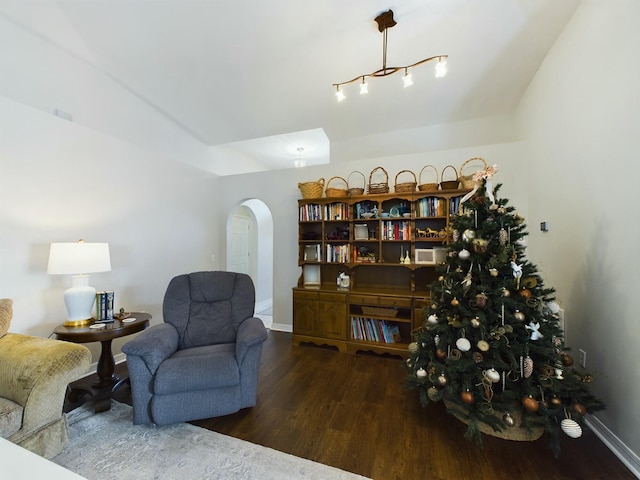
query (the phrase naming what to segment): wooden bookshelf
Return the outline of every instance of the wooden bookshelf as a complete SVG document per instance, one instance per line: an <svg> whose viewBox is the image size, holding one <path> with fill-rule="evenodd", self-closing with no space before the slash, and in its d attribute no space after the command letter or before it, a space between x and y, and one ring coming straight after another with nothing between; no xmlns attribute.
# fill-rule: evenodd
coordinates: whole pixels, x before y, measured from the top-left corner
<svg viewBox="0 0 640 480"><path fill-rule="evenodd" d="M379 353L404 354L411 339L411 331L423 323L422 309L430 303L429 286L436 278L435 264L416 263L416 251L429 253L435 247L444 247L448 241L450 216L456 213L461 198L468 190L440 190L431 192L393 193L347 197L304 199L298 200L299 236L298 264L303 269L298 283L293 290L293 345L307 342L335 347L344 352L370 351ZM337 277L341 272L350 276L350 288L338 288Z"/></svg>

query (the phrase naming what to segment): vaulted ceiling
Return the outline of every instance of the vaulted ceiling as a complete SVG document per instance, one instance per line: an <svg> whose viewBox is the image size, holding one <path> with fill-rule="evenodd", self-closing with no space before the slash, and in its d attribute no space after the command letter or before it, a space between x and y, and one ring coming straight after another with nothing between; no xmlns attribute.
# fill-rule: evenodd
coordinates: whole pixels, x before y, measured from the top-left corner
<svg viewBox="0 0 640 480"><path fill-rule="evenodd" d="M269 149L269 139L295 138L296 133L335 144L364 140L373 135L512 113L539 66L575 10L580 0L331 0L309 1L283 0L57 0L19 0L30 5L28 13L14 19L92 63L206 145L253 150ZM447 77L434 79L432 62L413 69L414 85L407 89L402 87L402 74L370 80L368 95L359 95L357 84L345 87L346 100L337 103L332 85L375 70L382 66L382 37L373 18L391 8L398 25L389 30L387 65L404 66L430 56L449 55Z"/></svg>

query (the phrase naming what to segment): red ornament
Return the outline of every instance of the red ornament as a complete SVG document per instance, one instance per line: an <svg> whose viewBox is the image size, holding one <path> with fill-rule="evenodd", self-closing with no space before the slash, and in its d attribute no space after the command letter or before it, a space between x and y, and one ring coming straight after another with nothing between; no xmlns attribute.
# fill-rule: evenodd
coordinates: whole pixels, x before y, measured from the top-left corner
<svg viewBox="0 0 640 480"><path fill-rule="evenodd" d="M574 360L573 359L570 355L566 354L563 354L561 358L562 364L565 366L571 366L574 364Z"/></svg>
<svg viewBox="0 0 640 480"><path fill-rule="evenodd" d="M522 399L522 404L525 410L529 412L534 412L538 410L539 406L539 402L530 396Z"/></svg>
<svg viewBox="0 0 640 480"><path fill-rule="evenodd" d="M447 355L445 351L441 349L437 349L436 352L436 357L441 360L445 359Z"/></svg>
<svg viewBox="0 0 640 480"><path fill-rule="evenodd" d="M463 402L467 404L471 404L474 402L474 398L473 393L468 390L467 390L460 393L460 397Z"/></svg>
<svg viewBox="0 0 640 480"><path fill-rule="evenodd" d="M560 406L562 403L561 399L556 396L553 396L550 401L551 405L554 406Z"/></svg>

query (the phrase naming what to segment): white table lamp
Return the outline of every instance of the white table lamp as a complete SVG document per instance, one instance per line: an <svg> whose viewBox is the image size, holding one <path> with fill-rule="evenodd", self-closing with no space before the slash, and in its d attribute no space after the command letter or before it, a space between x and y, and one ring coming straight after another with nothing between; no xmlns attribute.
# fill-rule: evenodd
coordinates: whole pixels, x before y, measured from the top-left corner
<svg viewBox="0 0 640 480"><path fill-rule="evenodd" d="M96 288L89 286L89 273L105 272L111 270L109 247L108 243L86 243L81 240L74 243L51 243L47 270L47 274L61 274L72 275L72 287L65 290L64 300L68 315L68 320L63 324L67 326L81 326L92 322L92 310L96 295Z"/></svg>

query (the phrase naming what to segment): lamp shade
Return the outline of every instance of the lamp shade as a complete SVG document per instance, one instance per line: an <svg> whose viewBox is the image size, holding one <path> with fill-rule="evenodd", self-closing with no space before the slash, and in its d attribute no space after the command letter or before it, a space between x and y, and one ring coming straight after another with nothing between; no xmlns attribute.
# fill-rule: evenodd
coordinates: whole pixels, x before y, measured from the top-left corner
<svg viewBox="0 0 640 480"><path fill-rule="evenodd" d="M47 271L48 274L68 274L72 275L93 273L109 271L111 270L109 247L108 243L87 243L81 241L72 243L51 243Z"/></svg>

